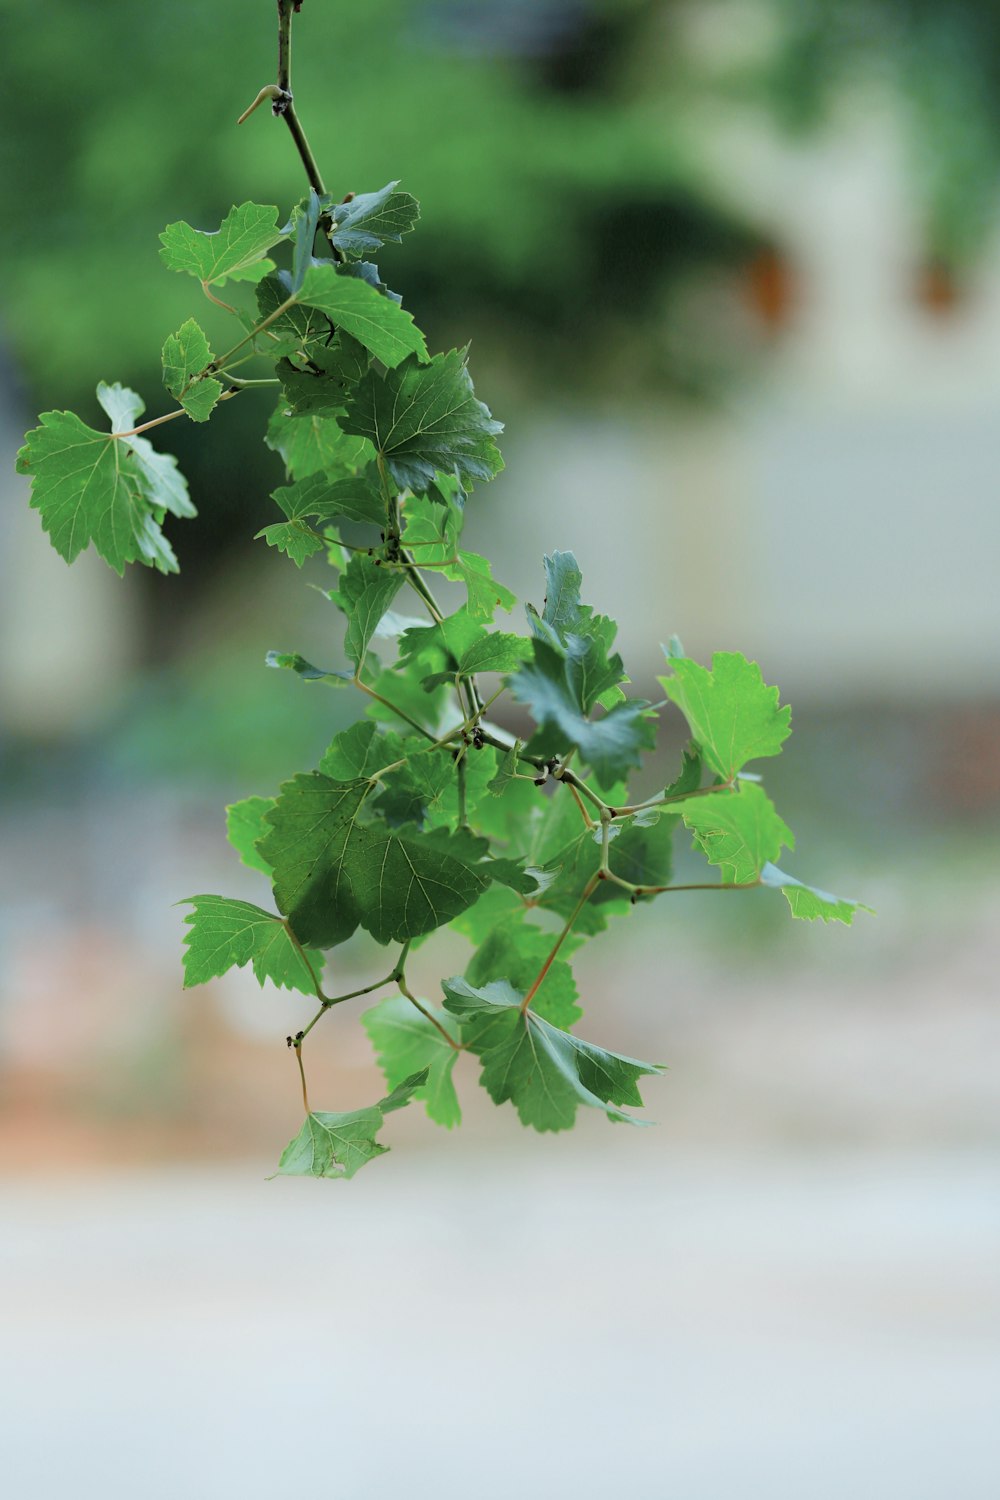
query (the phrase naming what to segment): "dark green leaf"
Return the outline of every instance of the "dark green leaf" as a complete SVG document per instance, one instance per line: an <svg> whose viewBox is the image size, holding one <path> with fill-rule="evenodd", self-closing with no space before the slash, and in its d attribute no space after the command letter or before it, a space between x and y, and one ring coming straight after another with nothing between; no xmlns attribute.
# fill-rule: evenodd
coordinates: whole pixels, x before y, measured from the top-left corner
<svg viewBox="0 0 1000 1500"><path fill-rule="evenodd" d="M377 291L364 280L339 273L332 264L312 265L307 272L302 286L297 295L299 302L320 311L337 327L356 339L390 370L412 355L419 359L426 359L427 353L424 337L409 314L397 302Z"/></svg>
<svg viewBox="0 0 1000 1500"><path fill-rule="evenodd" d="M584 763L591 766L601 780L614 780L641 763L641 754L655 745L655 724L645 713L645 702L622 703L599 719L590 719L585 707L588 680L580 675L581 658L562 654L544 639L534 640L534 663L522 665L509 683L514 697L527 705L539 727L526 748L528 754L544 758L565 754L572 746L578 750Z"/></svg>
<svg viewBox="0 0 1000 1500"><path fill-rule="evenodd" d="M358 671L365 656L368 645L380 622L403 585L404 576L401 570L380 564L362 552L353 556L343 575L336 601L347 618L347 629L345 637L345 651Z"/></svg>
<svg viewBox="0 0 1000 1500"><path fill-rule="evenodd" d="M368 439L382 456L397 486L423 492L434 481L436 471L455 472L464 482L492 479L504 466L494 439L503 427L475 397L463 352L451 351L422 364L414 357L382 376L371 370L349 399L344 420L345 429Z"/></svg>
<svg viewBox="0 0 1000 1500"><path fill-rule="evenodd" d="M373 788L369 778L342 783L315 772L286 782L268 820L273 830L260 845L260 854L274 869L275 901L302 940L325 948L345 940L360 923L380 942L406 941L441 926L474 902L495 879L533 885L510 861L490 861L488 842L463 830L452 831L439 827L423 832L413 825L390 829L384 822L363 823L360 812Z"/></svg>
<svg viewBox="0 0 1000 1500"><path fill-rule="evenodd" d="M601 1049L553 1026L530 1010L521 1013L522 994L501 980L476 989L460 977L444 981L445 1007L460 1018L468 1046L480 1055L483 1068L481 1082L496 1103L513 1102L523 1123L541 1131L555 1131L572 1127L580 1103L602 1109L614 1120L643 1125L618 1106L643 1104L636 1085L640 1076L662 1073L662 1068Z"/></svg>

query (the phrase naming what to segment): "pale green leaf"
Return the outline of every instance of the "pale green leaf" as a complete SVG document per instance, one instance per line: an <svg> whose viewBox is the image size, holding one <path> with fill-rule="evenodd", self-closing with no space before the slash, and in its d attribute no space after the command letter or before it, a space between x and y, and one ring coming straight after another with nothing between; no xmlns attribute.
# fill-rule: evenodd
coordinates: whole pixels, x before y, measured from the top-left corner
<svg viewBox="0 0 1000 1500"><path fill-rule="evenodd" d="M278 226L277 209L248 202L230 210L217 232L202 232L182 221L169 225L161 235L161 257L169 269L190 273L208 285L222 286L227 279L256 281L273 269L273 263L264 258L268 250L288 236Z"/></svg>
<svg viewBox="0 0 1000 1500"><path fill-rule="evenodd" d="M185 936L186 951L184 955L185 987L191 987L221 975L234 966L242 967L250 963L259 984L269 980L277 986L315 995L316 988L310 966L318 979L323 967L323 955L300 948L292 937L285 923L277 916L251 904L214 895L200 895L186 900L194 909L184 918L189 930Z"/></svg>
<svg viewBox="0 0 1000 1500"><path fill-rule="evenodd" d="M432 1024L405 996L394 996L362 1015L362 1022L368 1034L389 1087L393 1088L415 1073L427 1069L427 1082L417 1091L417 1097L424 1100L429 1118L448 1129L461 1122L461 1112L452 1077L457 1056L458 1028L454 1018L443 1011L427 1006L437 1025Z"/></svg>
<svg viewBox="0 0 1000 1500"><path fill-rule="evenodd" d="M668 698L682 709L705 763L726 781L731 781L749 760L777 755L790 733L791 708L779 708L779 689L765 685L759 666L738 653L715 652L711 671L688 659L672 659L673 675L659 679Z"/></svg>

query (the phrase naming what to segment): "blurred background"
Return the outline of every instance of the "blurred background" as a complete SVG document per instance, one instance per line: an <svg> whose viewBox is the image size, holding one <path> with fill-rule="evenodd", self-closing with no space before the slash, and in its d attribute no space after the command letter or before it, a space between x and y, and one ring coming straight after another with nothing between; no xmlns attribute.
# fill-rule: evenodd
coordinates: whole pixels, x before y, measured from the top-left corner
<svg viewBox="0 0 1000 1500"><path fill-rule="evenodd" d="M397 177L422 200L423 223L381 263L437 349L471 341L477 391L507 424L505 475L473 497L466 537L520 596L541 603L543 552L572 547L583 566L586 599L616 619L636 690L651 695L661 641L678 631L691 655L745 650L793 704L795 735L766 781L798 838L792 873L877 907L850 932L792 924L777 896L644 907L591 947L581 983L588 1037L671 1068L645 1092L657 1130L619 1132L597 1115L563 1138L530 1136L459 1070L467 1122L450 1137L413 1108L389 1122L393 1154L349 1185L262 1180L301 1121L297 1081L283 1041L310 1008L243 973L182 993L178 900L202 889L267 900L224 843L223 806L314 762L353 706L262 666L269 647L332 661L340 631L327 603L259 541L279 465L261 446L239 467L228 455L262 431L270 402L250 392L200 427L167 426L201 516L172 530L180 578L133 569L123 582L89 554L68 570L49 548L12 461L38 410L68 407L96 420L95 381L122 379L161 411L161 341L192 313L213 333L212 309L158 262L157 233L178 217L209 229L244 198L288 208L303 189L288 133L262 111L237 132L233 120L275 71L273 7L262 0L0 4L9 75L0 134L5 298L0 316L0 893L0 1405L17 1496L269 1497L311 1480L346 1500L628 1494L677 1500L989 1497L1000 1494L1000 1200L997 1193L1000 735L1000 7L981 0L376 0L352 8L307 0L297 24L293 82L305 125L332 190L371 190ZM380 1082L361 1028L335 1013L312 1047L309 1088L320 1107L352 1109L376 1098ZM465 962L459 939L420 950L423 993ZM345 981L372 978L371 954L352 942L335 957Z"/></svg>

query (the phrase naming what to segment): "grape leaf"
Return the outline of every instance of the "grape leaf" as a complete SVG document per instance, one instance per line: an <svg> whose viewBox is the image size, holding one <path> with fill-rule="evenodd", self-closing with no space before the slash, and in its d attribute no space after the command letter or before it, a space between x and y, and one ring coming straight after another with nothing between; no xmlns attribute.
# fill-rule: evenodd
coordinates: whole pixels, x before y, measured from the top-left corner
<svg viewBox="0 0 1000 1500"><path fill-rule="evenodd" d="M738 653L715 652L711 671L688 659L672 659L673 675L659 679L666 695L680 707L688 721L694 739L707 766L730 782L748 761L778 755L790 732L791 707L779 708L779 689L765 685L759 666Z"/></svg>
<svg viewBox="0 0 1000 1500"><path fill-rule="evenodd" d="M222 286L227 279L256 281L274 269L272 262L264 258L269 249L287 237L286 232L278 227L277 209L247 202L230 210L217 232L198 231L182 220L167 226L161 235L161 257L168 268L192 274L207 285Z"/></svg>
<svg viewBox="0 0 1000 1500"><path fill-rule="evenodd" d="M624 674L620 656L608 657L617 632L617 625L609 617L595 614L592 607L583 605L580 598L582 575L573 552L556 552L544 558L546 593L542 616L529 604L526 612L533 634L581 662L580 671L584 678L583 698L588 711L607 687L621 681Z"/></svg>
<svg viewBox="0 0 1000 1500"><path fill-rule="evenodd" d="M211 363L212 355L206 335L194 319L188 319L175 334L169 336L163 345L162 360L164 384L168 391L177 398L192 420L199 422L207 420L223 392L222 383L213 377L194 380Z"/></svg>
<svg viewBox="0 0 1000 1500"><path fill-rule="evenodd" d="M387 241L399 242L404 234L412 230L419 217L418 201L406 191L397 191L398 180L376 192L356 195L347 203L334 204L328 200L327 209L333 216L336 227L331 236L333 244L342 251L351 255L379 249Z"/></svg>
<svg viewBox="0 0 1000 1500"><path fill-rule="evenodd" d="M495 879L531 890L534 884L511 860L488 860L488 841L461 829L454 831L439 827L423 832L412 824L392 829L383 822L363 823L360 811L373 788L367 777L342 783L317 772L297 776L283 785L275 807L266 818L272 829L258 851L273 866L275 901L302 941L326 948L345 940L360 924L381 943L409 940L437 928L471 905Z"/></svg>
<svg viewBox="0 0 1000 1500"><path fill-rule="evenodd" d="M331 348L337 337L329 318L317 308L296 303L292 276L289 272L282 270L266 276L256 287L256 299L260 320L273 319L269 324L269 331L278 337L279 343L273 350L275 355L304 351L309 358L318 363ZM368 359L367 351L363 351L365 365Z"/></svg>
<svg viewBox="0 0 1000 1500"><path fill-rule="evenodd" d="M297 294L298 301L323 313L337 327L357 340L388 368L393 368L412 355L419 359L427 359L426 343L410 314L391 298L375 290L367 281L338 272L332 264L321 264L310 267Z"/></svg>
<svg viewBox="0 0 1000 1500"><path fill-rule="evenodd" d="M385 523L385 505L381 498L364 477L359 475L343 479L331 480L323 472L316 472L292 485L274 490L272 497L287 518L287 522L272 524L255 534L286 553L301 567L307 557L324 549L327 541L307 524L306 518L315 518L321 526L335 517L375 524Z"/></svg>
<svg viewBox="0 0 1000 1500"><path fill-rule="evenodd" d="M394 996L362 1015L362 1023L368 1034L389 1087L394 1087L413 1074L425 1069L428 1081L416 1092L416 1097L424 1099L429 1118L446 1128L460 1124L461 1111L452 1076L458 1052L458 1028L454 1019L444 1011L427 1008L446 1033L446 1037L403 996ZM456 1045L449 1044L448 1035Z"/></svg>
<svg viewBox="0 0 1000 1500"><path fill-rule="evenodd" d="M300 774L284 785L273 809L266 815L270 830L258 850L274 871L274 897L279 910L289 917L301 940L325 949L343 941L354 932L361 918L346 869L348 847L357 830L360 811L372 788L367 778L341 783L317 773Z"/></svg>
<svg viewBox="0 0 1000 1500"><path fill-rule="evenodd" d="M500 798L518 778L519 751L523 748L521 743L518 739L513 746L505 752L503 759L499 764L497 772L488 784L488 789L493 796Z"/></svg>
<svg viewBox="0 0 1000 1500"><path fill-rule="evenodd" d="M380 731L378 725L362 719L335 736L320 761L318 770L335 781L345 782L370 777L403 755L403 740L392 731Z"/></svg>
<svg viewBox="0 0 1000 1500"><path fill-rule="evenodd" d="M572 1127L580 1103L604 1110L611 1119L638 1125L647 1123L627 1114L619 1105L643 1105L636 1084L640 1076L662 1073L663 1068L603 1050L556 1027L529 1010L520 1012L523 995L502 980L476 988L460 977L444 981L445 1007L460 1019L466 1044L479 1055L483 1067L481 1082L496 1104L511 1100L523 1123L541 1131L556 1131Z"/></svg>
<svg viewBox="0 0 1000 1500"><path fill-rule="evenodd" d="M347 630L343 647L359 672L369 643L383 617L403 585L404 576L401 570L379 565L377 561L363 553L355 553L343 575L338 593L333 597L347 618Z"/></svg>
<svg viewBox="0 0 1000 1500"><path fill-rule="evenodd" d="M406 546L414 548L419 565L438 568L447 579L466 585L469 619L481 623L491 621L498 606L509 612L517 601L513 593L493 579L490 562L481 556L460 549L459 540L462 524L462 513L456 504L441 505L425 497L409 497L404 504L406 523L404 542Z"/></svg>
<svg viewBox="0 0 1000 1500"><path fill-rule="evenodd" d="M270 829L264 818L275 806L275 799L253 796L226 807L227 840L236 852L244 865L270 876L271 868L256 848L257 842L265 836Z"/></svg>
<svg viewBox="0 0 1000 1500"><path fill-rule="evenodd" d="M856 900L838 897L820 889L808 886L783 872L772 864L766 862L761 871L760 878L763 885L783 890L793 917L811 920L822 919L824 923L837 921L850 926L857 911L864 911L874 915L873 909Z"/></svg>
<svg viewBox="0 0 1000 1500"><path fill-rule="evenodd" d="M318 978L324 964L322 954L300 948L291 936L285 923L277 916L249 903L213 895L200 895L186 900L195 909L184 918L190 929L185 936L186 951L184 955L185 987L191 987L221 975L234 966L243 967L250 962L259 984L269 980L276 985L312 995L317 992L309 964Z"/></svg>
<svg viewBox="0 0 1000 1500"><path fill-rule="evenodd" d="M363 474L332 480L320 471L273 492L272 497L286 516L293 521L312 516L322 524L337 517L361 523L384 526L386 521L385 502Z"/></svg>
<svg viewBox="0 0 1000 1500"><path fill-rule="evenodd" d="M514 989L526 994L552 951L554 936L527 922L523 906L499 922L495 923L466 968L464 979L474 988L494 981L505 980ZM564 1030L568 1030L582 1016L573 972L564 955L573 950L572 938L565 940L560 951L564 956L553 959L532 1001L532 1012Z"/></svg>
<svg viewBox="0 0 1000 1500"><path fill-rule="evenodd" d="M587 661L592 661L591 646L586 643L580 653L563 654L544 638L533 641L534 662L522 665L510 681L512 695L529 708L538 728L526 746L526 753L546 759L564 754L571 746L577 748L584 763L590 765L601 780L613 780L641 763L641 754L655 745L655 722L644 712L649 705L640 700L617 705L599 719L590 719L585 704L596 696L595 684L608 685L601 671L586 670Z"/></svg>
<svg viewBox="0 0 1000 1500"><path fill-rule="evenodd" d="M665 799L680 799L700 789L702 774L702 762L700 754L694 746L687 746L683 752L681 769L674 781L665 788L663 795Z"/></svg>
<svg viewBox="0 0 1000 1500"><path fill-rule="evenodd" d="M354 475L368 464L374 455L371 445L363 440L345 433L335 418L314 414L295 415L282 405L271 415L265 438L266 445L280 454L290 475L298 481L321 471L331 480Z"/></svg>
<svg viewBox="0 0 1000 1500"><path fill-rule="evenodd" d="M328 681L333 687L354 683L354 674L350 672L318 668L296 653L281 653L274 651L268 651L265 657L265 663L268 667L293 671L305 681Z"/></svg>
<svg viewBox="0 0 1000 1500"><path fill-rule="evenodd" d="M670 812L679 813L685 824L695 835L696 843L710 863L719 867L723 884L755 884L765 865L777 859L783 845L794 849L794 837L760 786L750 782L739 782L734 790L721 790L716 794L673 804Z"/></svg>
<svg viewBox="0 0 1000 1500"><path fill-rule="evenodd" d="M281 382L288 405L297 414L312 412L330 414L342 411L350 388L362 378L369 365L368 351L357 341L340 331L330 345L315 343L309 347L309 366L300 367L284 357L276 363L275 372Z"/></svg>
<svg viewBox="0 0 1000 1500"><path fill-rule="evenodd" d="M438 470L457 474L463 482L492 479L504 466L494 438L503 427L475 397L464 351L455 351L435 357L424 365L413 357L381 376L373 370L360 382L347 403L343 424L346 430L369 439L383 459L396 485L419 493L428 489Z"/></svg>
<svg viewBox="0 0 1000 1500"><path fill-rule="evenodd" d="M145 407L138 395L125 387L100 383L96 397L112 423L109 434L88 427L75 413L54 411L41 414L40 425L29 432L17 458L17 471L32 475L31 507L36 508L57 552L70 563L90 544L119 575L128 563L138 561L165 573L177 571L176 557L159 527L165 511L184 518L195 514L174 457L157 453L146 439L131 432Z"/></svg>
<svg viewBox="0 0 1000 1500"><path fill-rule="evenodd" d="M299 1133L282 1152L276 1175L311 1176L325 1178L350 1178L368 1162L387 1151L376 1139L386 1114L405 1106L427 1080L426 1069L402 1082L389 1096L377 1105L347 1113L310 1112Z"/></svg>
<svg viewBox="0 0 1000 1500"><path fill-rule="evenodd" d="M297 293L302 286L306 273L313 261L313 249L322 207L320 195L311 187L308 197L295 206L284 232L293 238L292 290Z"/></svg>

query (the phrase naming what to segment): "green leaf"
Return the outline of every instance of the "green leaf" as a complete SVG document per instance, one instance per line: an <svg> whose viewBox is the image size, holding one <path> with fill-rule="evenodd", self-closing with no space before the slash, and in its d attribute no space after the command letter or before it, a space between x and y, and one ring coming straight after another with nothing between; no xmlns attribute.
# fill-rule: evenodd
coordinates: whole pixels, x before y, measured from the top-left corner
<svg viewBox="0 0 1000 1500"><path fill-rule="evenodd" d="M227 279L256 281L273 269L273 263L263 258L268 250L288 236L278 226L277 209L248 202L230 210L217 232L200 232L182 220L169 225L160 236L162 248L159 254L168 268L192 274L205 284L221 286Z"/></svg>
<svg viewBox="0 0 1000 1500"><path fill-rule="evenodd" d="M490 634L470 647L461 657L458 666L461 676L469 676L481 672L509 673L529 659L531 654L531 643L526 639L509 633L497 632Z"/></svg>
<svg viewBox="0 0 1000 1500"><path fill-rule="evenodd" d="M825 923L836 921L850 926L858 910L874 915L873 909L853 899L838 897L827 892L804 884L767 862L762 868L760 877L762 885L781 889L786 898L793 917L810 920L821 919Z"/></svg>
<svg viewBox="0 0 1000 1500"><path fill-rule="evenodd" d="M400 242L404 233L411 231L419 217L418 201L407 192L397 191L398 182L392 182L377 192L356 195L347 203L328 203L328 211L333 215L336 226L331 237L335 246L343 252L353 255L379 249L387 241Z"/></svg>
<svg viewBox="0 0 1000 1500"><path fill-rule="evenodd" d="M592 607L583 605L580 599L582 575L573 552L556 552L544 558L546 593L542 616L531 606L527 606L529 624L534 635L579 662L578 674L581 678L581 699L588 712L599 700L600 696L623 679L624 672L620 656L609 657L618 627L609 617L595 614Z"/></svg>
<svg viewBox="0 0 1000 1500"><path fill-rule="evenodd" d="M321 526L336 517L376 524L385 521L385 504L362 475L332 481L320 471L274 492L272 497L287 517L287 521L263 528L256 536L285 552L301 567L307 557L325 549L326 541L307 524L306 518L315 517Z"/></svg>
<svg viewBox="0 0 1000 1500"><path fill-rule="evenodd" d="M192 420L200 422L207 420L223 391L221 382L211 377L200 380L194 380L212 362L212 354L206 335L194 319L188 319L175 334L169 336L164 344L162 352L163 377L166 388L181 404Z"/></svg>
<svg viewBox="0 0 1000 1500"><path fill-rule="evenodd" d="M472 987L480 987L496 980L504 980L523 995L532 986L551 952L555 940L553 933L547 933L528 922L523 907L494 924L466 969L464 978ZM567 1031L582 1015L573 973L565 955L573 949L572 938L565 940L561 951L564 955L553 960L532 1001L533 1013Z"/></svg>
<svg viewBox="0 0 1000 1500"><path fill-rule="evenodd" d="M275 368L288 404L296 414L315 412L328 414L341 412L351 388L364 376L369 364L369 354L360 343L341 331L329 346L317 342L309 346L309 366L304 368L294 364L287 358L280 359Z"/></svg>
<svg viewBox="0 0 1000 1500"><path fill-rule="evenodd" d="M335 599L348 620L344 646L346 653L359 672L370 641L383 617L404 584L404 576L401 570L379 565L377 561L362 552L353 555L342 577L340 588Z"/></svg>
<svg viewBox="0 0 1000 1500"><path fill-rule="evenodd" d="M174 457L156 453L147 439L131 434L144 407L139 395L120 385L99 384L96 397L111 421L111 433L99 433L71 412L43 412L39 426L30 431L17 457L17 471L32 475L32 507L37 509L55 550L70 563L90 544L119 575L128 563L137 561L165 573L177 571L176 557L159 527L165 511L184 518L195 514Z"/></svg>
<svg viewBox="0 0 1000 1500"><path fill-rule="evenodd" d="M375 1140L383 1125L385 1114L405 1106L428 1079L425 1070L407 1079L379 1104L365 1109L343 1113L313 1112L308 1115L302 1129L282 1153L276 1175L296 1175L326 1178L350 1178L368 1162L388 1150Z"/></svg>
<svg viewBox="0 0 1000 1500"><path fill-rule="evenodd" d="M462 524L462 513L456 504L443 505L424 497L408 497L402 506L406 521L404 544L415 549L419 565L437 568L446 579L464 584L467 591L467 611L469 619L480 624L491 621L498 606L509 612L517 601L515 595L492 578L490 562L476 554L459 550L459 540Z"/></svg>
<svg viewBox="0 0 1000 1500"><path fill-rule="evenodd" d="M338 272L331 263L310 267L297 296L299 303L318 309L337 327L356 339L390 370L412 355L420 359L427 359L425 338L409 314L397 302L379 292L366 281Z"/></svg>
<svg viewBox="0 0 1000 1500"><path fill-rule="evenodd" d="M685 797L700 789L702 776L702 762L700 754L694 746L688 746L683 752L681 769L674 781L665 788L663 795L669 799Z"/></svg>
<svg viewBox="0 0 1000 1500"><path fill-rule="evenodd" d="M412 825L391 829L383 822L365 823L360 814L373 787L367 778L342 783L320 773L310 773L284 784L276 805L268 817L272 830L260 846L260 855L273 866L275 901L302 941L326 948L342 941L360 924L381 943L404 942L443 925L471 905L494 880L525 879L511 862L488 860L488 841L463 830L452 831L440 827L424 832Z"/></svg>
<svg viewBox="0 0 1000 1500"><path fill-rule="evenodd" d="M429 1118L447 1129L461 1123L461 1112L452 1077L457 1056L458 1028L453 1018L443 1011L428 1007L435 1020L453 1040L455 1046L403 996L395 996L381 1003L362 1016L362 1023L368 1034L389 1087L394 1087L417 1072L426 1071L427 1081L417 1092L416 1097L424 1099Z"/></svg>
<svg viewBox="0 0 1000 1500"><path fill-rule="evenodd" d="M184 957L185 987L191 987L223 974L232 967L252 964L254 974L261 986L266 981L311 995L317 992L309 967L310 963L318 979L324 960L321 954L301 949L292 939L285 923L277 916L249 903L213 895L200 895L185 901L195 909L184 918L190 929L185 936L186 951Z"/></svg>
<svg viewBox="0 0 1000 1500"><path fill-rule="evenodd" d="M286 554L300 569L308 557L324 550L325 542L302 521L296 520L286 523L278 523L267 526L255 534L255 539L263 539L271 546Z"/></svg>
<svg viewBox="0 0 1000 1500"><path fill-rule="evenodd" d="M303 350L311 360L319 363L330 350L338 337L329 320L319 309L298 304L294 301L295 291L291 274L283 270L266 276L256 287L256 300L260 320L273 319L268 330L281 340L274 353L288 353ZM367 351L363 351L365 366L368 359ZM283 371L279 368L275 371L281 377ZM252 321L247 328L255 326Z"/></svg>
<svg viewBox="0 0 1000 1500"><path fill-rule="evenodd" d="M680 814L685 824L695 835L696 843L710 863L720 868L722 882L726 884L756 884L765 865L779 857L782 846L794 849L794 837L761 787L752 782L739 782L736 788L673 804L670 812Z"/></svg>
<svg viewBox="0 0 1000 1500"><path fill-rule="evenodd" d="M357 829L352 849L351 874L352 890L361 910L361 923L380 943L403 942L443 925L471 905L495 878L507 883L514 873L509 862L487 860L488 842L462 829L453 831L440 827L423 832L411 825L392 830L376 824Z"/></svg>
<svg viewBox="0 0 1000 1500"><path fill-rule="evenodd" d="M494 439L503 427L475 397L464 352L452 351L422 364L414 357L382 376L371 370L349 399L343 421L346 430L369 439L384 460L396 485L420 493L430 487L438 470L457 474L464 483L492 479L504 466Z"/></svg>
<svg viewBox="0 0 1000 1500"><path fill-rule="evenodd" d="M347 868L348 849L360 828L358 821L362 806L373 788L366 778L342 783L317 773L300 774L282 786L279 798L267 818L271 830L260 845L260 853L274 871L274 897L279 910L289 917L301 940L325 949L343 941L355 931L360 919Z"/></svg>
<svg viewBox="0 0 1000 1500"><path fill-rule="evenodd" d="M779 708L779 688L765 685L759 666L738 653L714 653L711 671L688 659L673 659L674 675L659 679L667 696L682 709L705 763L725 780L730 782L749 760L777 755L790 733L791 708Z"/></svg>
<svg viewBox="0 0 1000 1500"><path fill-rule="evenodd" d="M518 756L522 746L518 739L512 747L506 751L495 775L488 784L488 790L494 797L500 797L518 780Z"/></svg>
<svg viewBox="0 0 1000 1500"><path fill-rule="evenodd" d="M520 1012L523 995L501 980L478 989L459 977L444 982L445 1007L460 1018L468 1045L479 1054L483 1068L481 1082L496 1103L513 1102L523 1123L541 1131L555 1131L572 1127L580 1103L604 1110L612 1120L644 1125L618 1106L643 1104L636 1085L639 1076L661 1074L663 1068L603 1050L554 1026L530 1011Z"/></svg>
<svg viewBox="0 0 1000 1500"><path fill-rule="evenodd" d="M321 200L314 188L310 188L309 196L294 208L290 223L285 226L285 232L293 236L293 257L292 288L296 293L300 290L307 271L312 263L314 244L321 211Z"/></svg>
<svg viewBox="0 0 1000 1500"><path fill-rule="evenodd" d="M354 674L350 672L317 668L298 653L281 653L269 650L265 657L265 663L268 667L293 671L305 681L326 681L335 686L353 684Z"/></svg>
<svg viewBox="0 0 1000 1500"><path fill-rule="evenodd" d="M270 830L265 818L275 805L275 799L253 796L226 807L227 821L227 840L247 867L260 871L270 877L271 867L260 854L256 845Z"/></svg>
<svg viewBox="0 0 1000 1500"><path fill-rule="evenodd" d="M374 722L362 720L336 735L320 761L319 771L337 781L346 782L368 778L402 756L403 743L400 737L391 731L381 731Z"/></svg>
<svg viewBox="0 0 1000 1500"><path fill-rule="evenodd" d="M274 490L272 497L290 521L312 516L322 523L338 518L384 527L386 520L385 502L363 474L332 480L319 471L289 486Z"/></svg>
<svg viewBox="0 0 1000 1500"><path fill-rule="evenodd" d="M584 763L590 765L601 780L614 780L641 763L641 754L655 745L655 723L645 712L648 706L644 701L621 703L599 719L590 719L585 704L596 679L582 675L580 669L591 657L591 646L584 642L579 653L563 655L543 638L533 641L534 663L522 665L510 681L512 695L529 708L539 728L527 744L527 754L545 758L565 754L572 746L578 750Z"/></svg>
<svg viewBox="0 0 1000 1500"><path fill-rule="evenodd" d="M280 454L290 475L298 481L321 471L332 480L349 477L364 469L374 456L370 443L344 432L334 417L325 417L314 413L298 416L290 412L282 404L271 416L265 438L266 445Z"/></svg>

